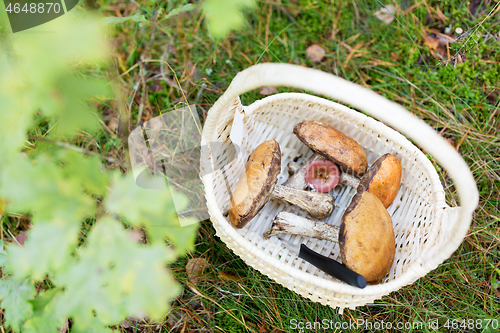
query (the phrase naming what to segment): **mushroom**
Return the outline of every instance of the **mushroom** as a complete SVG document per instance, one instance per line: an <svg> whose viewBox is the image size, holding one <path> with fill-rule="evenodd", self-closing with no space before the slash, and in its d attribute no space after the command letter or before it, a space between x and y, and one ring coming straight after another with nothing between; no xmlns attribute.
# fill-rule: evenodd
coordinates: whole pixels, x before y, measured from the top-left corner
<svg viewBox="0 0 500 333"><path fill-rule="evenodd" d="M299 123L295 126L293 132L303 143L315 152L302 167L297 170L283 185L296 188L303 189L307 184L305 178L309 169L322 165L317 161L331 161L341 168L340 183L345 184L351 183L351 178L363 176L368 166L366 155L363 149L356 141L339 131L328 125L312 120ZM331 172L336 172L333 168Z"/></svg>
<svg viewBox="0 0 500 333"><path fill-rule="evenodd" d="M398 158L391 154L386 153L374 162L357 185L358 191L360 191L360 186L363 191L367 191L378 197L383 204L385 208L388 208L394 200L396 196L400 186L402 171L401 164Z"/></svg>
<svg viewBox="0 0 500 333"><path fill-rule="evenodd" d="M294 132L300 140L315 152L283 185L296 188L303 189L310 183L317 190L321 192L327 192L336 186L338 178L338 183L356 188L361 186L366 190L376 195L383 203L386 208L392 203L399 189L401 178L401 164L395 156L390 154L385 154L381 157L366 171L367 162L366 155L360 145L355 141L341 132L328 125L313 121L305 121L295 126ZM324 175L316 176L317 184L308 179L307 175L313 173L319 168L324 168L327 179L323 181ZM338 177L337 170L325 164L328 160L340 166L343 172ZM359 179L360 174L364 177Z"/></svg>
<svg viewBox="0 0 500 333"><path fill-rule="evenodd" d="M343 133L326 124L321 123L317 121L311 120L302 122L296 125L293 132L306 146L340 166L344 172L351 172L359 177L363 175L368 167L366 155L362 147L354 140Z"/></svg>
<svg viewBox="0 0 500 333"><path fill-rule="evenodd" d="M324 193L305 191L284 186L277 184L277 178L281 170L281 154L278 142L274 140L270 140L262 143L252 152L247 163L245 176L238 184L231 198L232 207L228 212L231 223L237 228L242 228L258 213L271 197L283 200L289 203L297 206L309 212L312 217L319 219L325 218L331 214L334 208L334 199L331 195Z"/></svg>
<svg viewBox="0 0 500 333"><path fill-rule="evenodd" d="M266 239L274 235L285 234L299 235L327 240L339 243L342 261L345 266L365 277L368 283L379 283L390 269L394 260L395 252L395 238L391 218L380 199L370 192L359 190L353 198L342 218L340 228L331 225L324 222L314 221L286 212L279 212L273 222L271 228L262 235Z"/></svg>

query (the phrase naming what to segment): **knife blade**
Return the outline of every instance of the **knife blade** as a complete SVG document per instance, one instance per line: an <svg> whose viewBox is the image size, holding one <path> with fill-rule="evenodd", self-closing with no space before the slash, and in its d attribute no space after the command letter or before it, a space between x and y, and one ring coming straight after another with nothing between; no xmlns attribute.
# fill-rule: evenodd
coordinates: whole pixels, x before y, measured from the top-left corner
<svg viewBox="0 0 500 333"><path fill-rule="evenodd" d="M298 255L298 257L310 263L319 269L332 276L348 284L362 289L366 287L367 283L365 278L361 275L348 268L344 265L333 259L322 255L312 250L304 244L295 244L285 240L278 236L278 238L285 246L287 248Z"/></svg>

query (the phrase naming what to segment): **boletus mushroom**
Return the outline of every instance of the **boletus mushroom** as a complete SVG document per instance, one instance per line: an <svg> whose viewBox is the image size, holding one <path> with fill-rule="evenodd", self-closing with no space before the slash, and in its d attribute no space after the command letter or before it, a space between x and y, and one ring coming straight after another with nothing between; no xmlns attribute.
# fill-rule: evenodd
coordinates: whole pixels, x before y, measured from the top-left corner
<svg viewBox="0 0 500 333"><path fill-rule="evenodd" d="M391 218L381 201L372 193L365 191L358 191L343 215L340 228L331 225L324 222L310 220L290 213L282 212L277 214L270 229L262 235L266 239L274 235L285 234L299 235L323 239L339 243L342 261L345 266L364 276L367 282L372 284L380 282L390 269L394 260L395 252L395 238Z"/></svg>
<svg viewBox="0 0 500 333"><path fill-rule="evenodd" d="M400 187L402 171L401 164L398 158L391 154L386 153L373 163L357 185L354 183L360 192L360 186L361 190L370 192L379 198L383 204L385 208L388 208L394 200Z"/></svg>
<svg viewBox="0 0 500 333"><path fill-rule="evenodd" d="M252 152L247 163L245 175L238 184L231 198L232 207L228 212L231 223L237 228L242 228L258 213L271 197L285 201L307 211L313 217L319 219L325 218L331 214L334 208L334 199L331 195L324 193L305 191L284 186L277 184L277 179L281 169L281 152L278 142L274 140L269 140L262 143Z"/></svg>
<svg viewBox="0 0 500 333"><path fill-rule="evenodd" d="M363 149L356 141L330 126L316 121L306 121L295 125L294 132L300 140L315 152L283 185L296 188L302 189L309 185L320 192L328 192L335 187L338 183L356 188L360 186L365 190L376 195L383 203L386 208L392 203L399 189L402 171L400 162L394 155L385 154L381 157L366 171L367 163L366 155ZM342 169L341 173L333 167L333 163L337 165Z"/></svg>
<svg viewBox="0 0 500 333"><path fill-rule="evenodd" d="M306 185L310 185L318 191L327 192L337 185L338 182L345 184L350 182L349 178L360 177L364 174L368 166L366 155L361 146L354 140L343 133L326 124L312 120L299 123L295 126L293 132L303 143L315 152L302 167L297 170L283 185L291 187L303 189ZM312 173L316 174L316 182L307 181L306 176ZM338 168L333 167L334 164L341 168L340 181ZM316 172L324 168L325 172ZM334 163L326 162L330 161Z"/></svg>

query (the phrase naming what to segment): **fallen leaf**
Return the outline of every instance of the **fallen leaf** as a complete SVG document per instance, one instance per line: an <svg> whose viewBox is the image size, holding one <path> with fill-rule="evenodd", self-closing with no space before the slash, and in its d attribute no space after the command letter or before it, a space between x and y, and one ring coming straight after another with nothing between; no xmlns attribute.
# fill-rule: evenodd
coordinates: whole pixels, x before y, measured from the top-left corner
<svg viewBox="0 0 500 333"><path fill-rule="evenodd" d="M384 23L389 24L394 20L394 16L396 12L396 8L394 6L390 5L385 5L387 6L383 7L373 14L377 17L377 18L384 22Z"/></svg>
<svg viewBox="0 0 500 333"><path fill-rule="evenodd" d="M121 327L126 329L134 327L133 326L133 324L136 324L138 320L132 317L127 317L126 319L122 321L121 325L120 325Z"/></svg>
<svg viewBox="0 0 500 333"><path fill-rule="evenodd" d="M453 146L454 149L455 147L455 140L452 138L445 138L446 141L452 146Z"/></svg>
<svg viewBox="0 0 500 333"><path fill-rule="evenodd" d="M144 231L136 228L131 228L130 231L130 237L136 242L140 243L144 242L146 236Z"/></svg>
<svg viewBox="0 0 500 333"><path fill-rule="evenodd" d="M238 281L242 280L242 278L238 276L228 273L224 272L220 272L219 275L221 278L232 281Z"/></svg>
<svg viewBox="0 0 500 333"><path fill-rule="evenodd" d="M208 262L203 258L192 258L194 259L189 259L189 260L186 266L186 270L188 275L188 278L191 283L196 284L200 282L204 279L204 275L203 273L205 269L208 265Z"/></svg>
<svg viewBox="0 0 500 333"><path fill-rule="evenodd" d="M391 57L392 60L395 61L399 61L401 59L400 55L399 55L396 53L391 51L390 53Z"/></svg>
<svg viewBox="0 0 500 333"><path fill-rule="evenodd" d="M15 237L17 242L18 243L22 246L24 246L24 244L28 236L28 233L24 231L22 231Z"/></svg>
<svg viewBox="0 0 500 333"><path fill-rule="evenodd" d="M493 292L494 292L496 296L500 298L500 289L499 288L495 288L494 290L493 288Z"/></svg>
<svg viewBox="0 0 500 333"><path fill-rule="evenodd" d="M326 52L321 46L317 44L313 44L306 49L306 54L308 58L314 62L320 62L324 57L326 53Z"/></svg>
<svg viewBox="0 0 500 333"><path fill-rule="evenodd" d="M269 95L274 94L278 92L276 87L272 86L265 86L261 88L259 92L260 92L261 95Z"/></svg>
<svg viewBox="0 0 500 333"><path fill-rule="evenodd" d="M433 51L437 50L438 45L440 40L439 39L434 37L431 35L427 35L425 38L424 44L431 50Z"/></svg>
<svg viewBox="0 0 500 333"><path fill-rule="evenodd" d="M105 123L105 124L111 132L114 132L119 122L118 117L119 119L119 114L111 108L107 108L103 113L103 119Z"/></svg>

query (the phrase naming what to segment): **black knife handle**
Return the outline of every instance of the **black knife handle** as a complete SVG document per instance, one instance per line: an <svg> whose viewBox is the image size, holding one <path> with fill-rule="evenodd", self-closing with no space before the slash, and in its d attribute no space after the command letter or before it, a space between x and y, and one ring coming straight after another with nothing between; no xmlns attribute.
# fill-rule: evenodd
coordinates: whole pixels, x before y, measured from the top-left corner
<svg viewBox="0 0 500 333"><path fill-rule="evenodd" d="M362 288L366 287L367 283L365 278L361 275L353 271L342 264L335 260L322 255L312 250L302 243L300 249L298 256L318 268L332 276L350 285L357 287Z"/></svg>

